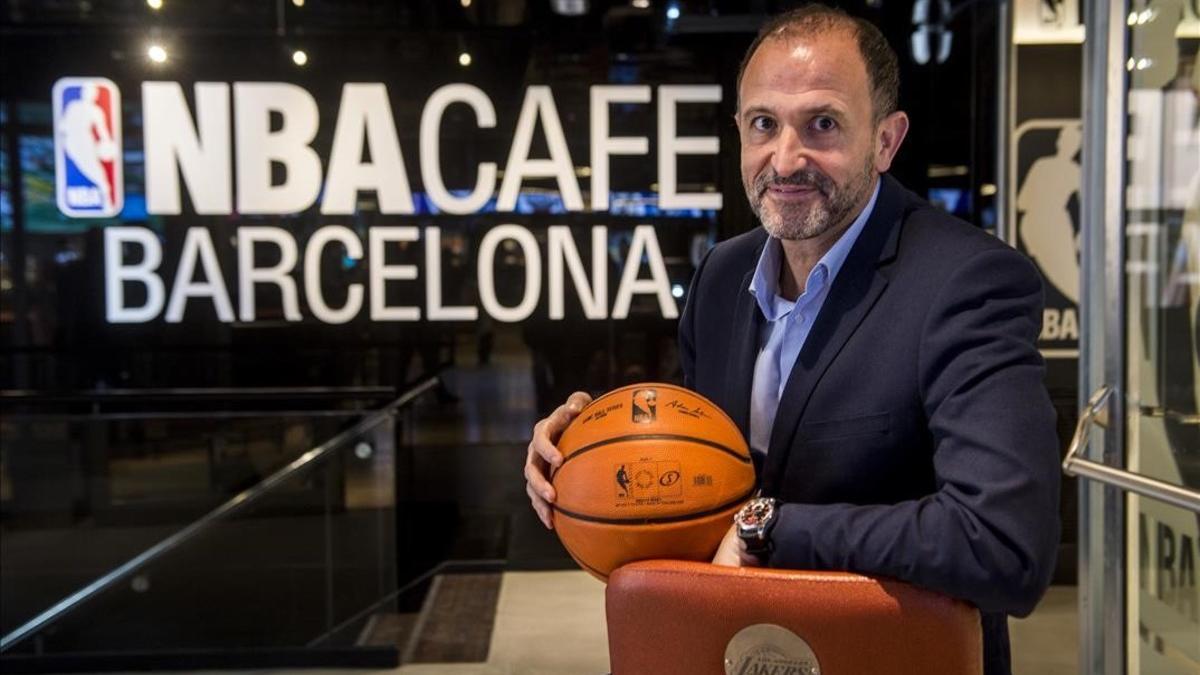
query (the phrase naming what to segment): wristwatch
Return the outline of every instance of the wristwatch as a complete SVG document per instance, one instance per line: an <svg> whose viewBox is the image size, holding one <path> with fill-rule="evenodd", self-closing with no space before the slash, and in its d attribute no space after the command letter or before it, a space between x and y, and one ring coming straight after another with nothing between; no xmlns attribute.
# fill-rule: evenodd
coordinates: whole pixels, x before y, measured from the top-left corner
<svg viewBox="0 0 1200 675"><path fill-rule="evenodd" d="M734 517L737 534L746 544L747 552L763 560L773 551L773 545L771 537L771 531L777 519L779 500L772 498L759 497L752 499L743 506Z"/></svg>

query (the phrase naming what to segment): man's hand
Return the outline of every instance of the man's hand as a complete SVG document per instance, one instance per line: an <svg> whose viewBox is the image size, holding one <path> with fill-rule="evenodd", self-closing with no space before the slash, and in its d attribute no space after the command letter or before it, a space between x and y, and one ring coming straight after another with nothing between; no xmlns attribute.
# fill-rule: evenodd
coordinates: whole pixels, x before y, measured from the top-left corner
<svg viewBox="0 0 1200 675"><path fill-rule="evenodd" d="M745 542L737 536L736 527L732 524L723 539L711 564L735 567L760 567L761 563L756 556L747 553Z"/></svg>
<svg viewBox="0 0 1200 675"><path fill-rule="evenodd" d="M563 431L578 414L592 399L590 395L584 392L575 392L569 396L566 402L546 418L541 420L534 426L524 468L526 487L533 508L547 529L553 529L552 512L551 505L556 497L554 489L547 479L550 467L556 468L562 464L562 456L555 446Z"/></svg>

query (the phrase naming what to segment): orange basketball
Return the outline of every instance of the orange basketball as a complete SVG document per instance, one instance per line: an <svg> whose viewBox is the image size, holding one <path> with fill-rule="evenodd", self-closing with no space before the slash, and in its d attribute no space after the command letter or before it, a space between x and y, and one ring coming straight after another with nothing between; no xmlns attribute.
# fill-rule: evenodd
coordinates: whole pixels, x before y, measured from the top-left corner
<svg viewBox="0 0 1200 675"><path fill-rule="evenodd" d="M569 553L583 568L603 581L618 566L638 560L660 558L709 561L732 522L732 515L752 496L756 477L748 448L737 426L717 406L695 392L669 384L643 383L621 388L599 397L582 410L562 435L557 445L565 460L550 478L557 492L553 526Z"/></svg>

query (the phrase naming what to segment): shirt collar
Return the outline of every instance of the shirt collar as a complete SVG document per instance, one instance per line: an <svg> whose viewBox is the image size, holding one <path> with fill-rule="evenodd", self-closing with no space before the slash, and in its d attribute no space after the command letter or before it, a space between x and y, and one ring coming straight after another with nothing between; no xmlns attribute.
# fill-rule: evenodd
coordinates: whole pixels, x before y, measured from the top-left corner
<svg viewBox="0 0 1200 675"><path fill-rule="evenodd" d="M768 320L773 321L782 313L786 313L794 303L786 303L787 307L781 307L776 301L778 294L778 284L783 257L782 247L778 239L772 236L768 238L759 259L748 289L755 297L761 311ZM877 178L871 198L862 211L811 271L805 287L807 292L814 287L816 281L819 287L832 282L840 270L873 211L880 191L882 181Z"/></svg>

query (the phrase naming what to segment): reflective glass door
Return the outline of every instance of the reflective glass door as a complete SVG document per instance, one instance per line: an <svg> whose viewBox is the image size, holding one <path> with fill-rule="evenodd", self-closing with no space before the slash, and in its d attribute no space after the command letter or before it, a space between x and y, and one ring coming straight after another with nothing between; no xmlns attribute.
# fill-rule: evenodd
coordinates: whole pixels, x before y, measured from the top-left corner
<svg viewBox="0 0 1200 675"><path fill-rule="evenodd" d="M1085 455L1095 469L1080 497L1081 519L1086 525L1081 560L1082 671L1091 673L1200 674L1200 587L1196 567L1200 556L1200 214L1200 5L1196 0L1134 0L1093 4L1087 25L1085 187L1083 261L1085 321L1081 391L1113 393L1094 412L1103 428L1081 429L1079 440L1091 440Z"/></svg>
<svg viewBox="0 0 1200 675"><path fill-rule="evenodd" d="M1197 325L1200 296L1200 101L1200 72L1197 68L1200 21L1188 2L1134 2L1126 15L1127 56L1125 215L1125 463L1128 470L1200 493L1200 358ZM1127 598L1126 647L1129 672L1149 674L1200 673L1200 595L1196 567L1200 552L1200 516L1187 509L1131 493L1128 498L1126 522Z"/></svg>

